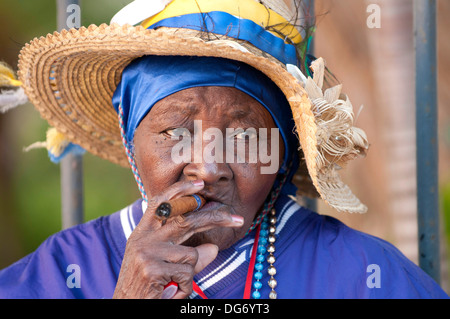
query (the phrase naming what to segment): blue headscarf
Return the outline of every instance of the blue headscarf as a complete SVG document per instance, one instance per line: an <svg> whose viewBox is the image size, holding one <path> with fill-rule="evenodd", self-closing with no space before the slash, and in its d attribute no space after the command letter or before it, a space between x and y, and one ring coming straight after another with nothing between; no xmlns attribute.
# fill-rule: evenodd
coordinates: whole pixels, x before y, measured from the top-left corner
<svg viewBox="0 0 450 319"><path fill-rule="evenodd" d="M172 94L189 88L209 86L233 87L251 96L268 110L280 131L284 142L285 152L279 173L286 173L289 165L291 174L286 181L290 181L298 166L298 141L294 131L294 122L290 106L281 90L263 73L244 63L228 59L212 57L164 56L145 56L131 62L123 71L122 78L113 96L113 106L118 113L120 104L123 112L122 118L124 135L129 144L133 141L135 131L143 119L157 102ZM288 182L283 189L283 193L295 194L296 188Z"/></svg>

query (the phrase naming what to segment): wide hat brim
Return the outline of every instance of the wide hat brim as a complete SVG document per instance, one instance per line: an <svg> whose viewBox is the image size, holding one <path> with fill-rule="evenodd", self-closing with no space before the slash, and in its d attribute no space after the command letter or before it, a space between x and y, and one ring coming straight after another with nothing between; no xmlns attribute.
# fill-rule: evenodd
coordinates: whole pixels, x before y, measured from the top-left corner
<svg viewBox="0 0 450 319"><path fill-rule="evenodd" d="M222 57L246 63L266 74L284 93L291 106L301 147L302 159L306 164L308 174L303 176L302 181L312 183L320 196L331 206L339 211L356 212L364 212L368 210L341 180L332 166L318 168L317 127L310 100L305 90L283 64L274 58L245 42L224 37L216 38L198 31L176 28L163 28L151 30L138 26L103 25L98 26L92 25L87 28L64 30L34 40L23 48L20 54L18 75L23 84L24 91L44 119L72 142L81 146L92 154L125 167L129 166L122 142L117 114L112 105L112 96L121 78L122 71L132 60L145 55L176 55Z"/></svg>

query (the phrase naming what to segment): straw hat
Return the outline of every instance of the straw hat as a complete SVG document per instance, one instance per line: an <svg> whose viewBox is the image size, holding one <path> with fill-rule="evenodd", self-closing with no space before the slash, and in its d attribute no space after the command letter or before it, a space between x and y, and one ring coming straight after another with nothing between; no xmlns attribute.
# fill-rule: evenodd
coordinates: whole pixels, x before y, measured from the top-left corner
<svg viewBox="0 0 450 319"><path fill-rule="evenodd" d="M356 212L365 212L367 209L341 180L336 171L348 161L365 153L368 148L367 140L363 131L353 127L353 110L350 101L341 94L341 85L322 91L325 63L321 58L313 62L314 77L305 77L296 65L283 62L246 41L234 39L228 35L218 34L185 28L160 27L156 29L147 29L148 26L167 17L176 17L181 13L223 11L243 19L249 19L248 15L259 17L255 22L263 26L274 35L299 47L302 41L302 29L294 26L293 19L297 13L282 1L228 0L159 0L150 1L138 0L126 7L114 17L111 25L92 26L56 32L32 41L23 48L20 54L18 75L26 94L45 120L69 141L106 160L125 166L129 165L123 147L116 113L112 105L111 98L121 78L122 71L132 60L144 55L180 55L221 57L244 62L265 73L284 93L291 106L304 160L303 170L299 171L298 177L305 185L311 182L322 199L339 211ZM141 22L137 27L132 25Z"/></svg>

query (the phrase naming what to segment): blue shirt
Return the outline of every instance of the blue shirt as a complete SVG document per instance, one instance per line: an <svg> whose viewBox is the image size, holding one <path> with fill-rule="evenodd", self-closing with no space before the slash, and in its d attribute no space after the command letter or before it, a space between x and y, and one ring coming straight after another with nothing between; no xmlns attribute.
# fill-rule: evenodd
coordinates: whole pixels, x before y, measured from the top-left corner
<svg viewBox="0 0 450 319"><path fill-rule="evenodd" d="M353 230L334 218L317 214L299 206L284 195L277 201L276 208L278 216L275 247L277 292L279 298L448 298L447 294L424 272L393 246L384 240ZM142 217L142 200L138 201L115 213L60 232L48 238L37 250L0 272L0 298L112 298L124 254L127 239ZM231 247L220 252L216 259L193 278L209 298L242 299L244 292L244 286L255 235L254 231ZM269 296L267 266L266 262L262 280L263 286L260 291L263 299ZM194 291L190 298L200 298Z"/></svg>

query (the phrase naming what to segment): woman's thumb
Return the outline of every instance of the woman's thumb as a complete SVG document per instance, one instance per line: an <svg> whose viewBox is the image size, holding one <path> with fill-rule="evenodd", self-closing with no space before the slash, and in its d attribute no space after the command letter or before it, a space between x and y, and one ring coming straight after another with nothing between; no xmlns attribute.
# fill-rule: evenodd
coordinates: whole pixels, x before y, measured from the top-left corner
<svg viewBox="0 0 450 319"><path fill-rule="evenodd" d="M217 255L219 250L218 246L217 246L213 244L203 244L201 245L196 247L196 248L198 252L198 259L197 263L194 268L195 275L201 271L216 258Z"/></svg>

